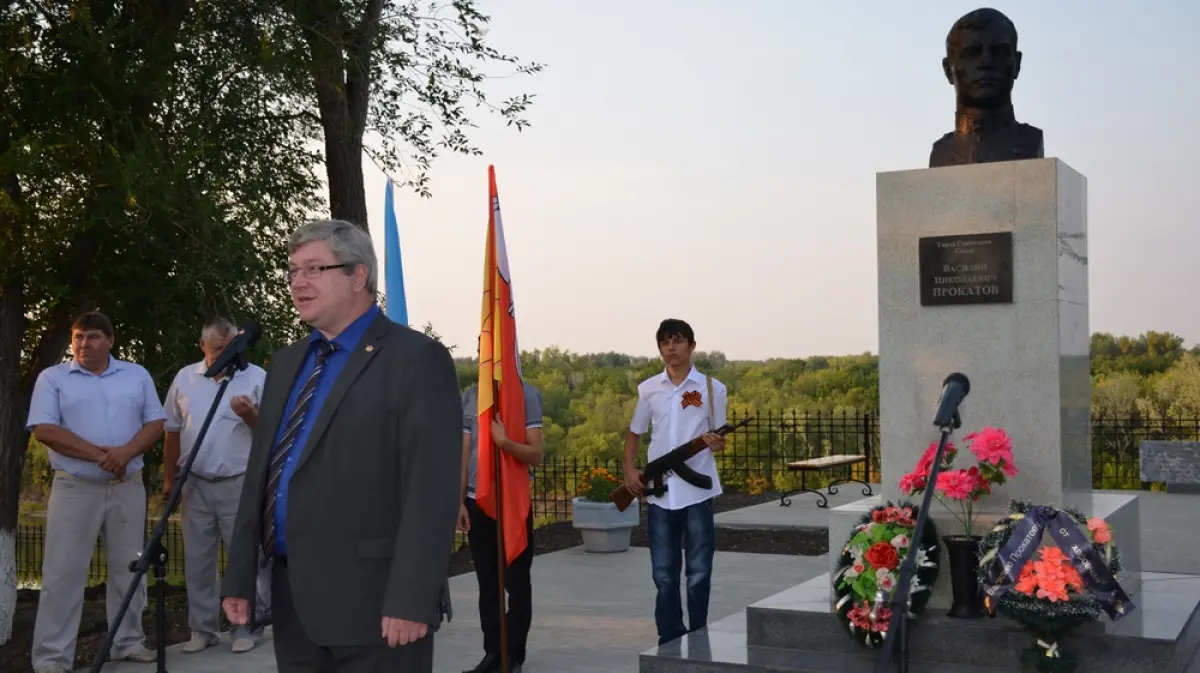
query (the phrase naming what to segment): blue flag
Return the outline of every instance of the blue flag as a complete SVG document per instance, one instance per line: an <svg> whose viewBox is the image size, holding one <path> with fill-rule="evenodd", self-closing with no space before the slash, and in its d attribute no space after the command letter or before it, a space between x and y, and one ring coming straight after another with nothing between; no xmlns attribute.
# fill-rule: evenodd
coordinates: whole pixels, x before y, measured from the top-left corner
<svg viewBox="0 0 1200 673"><path fill-rule="evenodd" d="M384 262L386 305L386 314L388 318L400 325L408 326L408 319L402 268L398 227L393 205L393 184L389 178L386 188L384 225L385 229L385 258Z"/></svg>

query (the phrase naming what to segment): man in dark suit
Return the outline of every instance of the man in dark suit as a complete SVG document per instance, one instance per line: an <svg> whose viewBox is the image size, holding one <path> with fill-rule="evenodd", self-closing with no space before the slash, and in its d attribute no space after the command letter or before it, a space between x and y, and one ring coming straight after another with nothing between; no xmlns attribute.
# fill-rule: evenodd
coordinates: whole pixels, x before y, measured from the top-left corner
<svg viewBox="0 0 1200 673"><path fill-rule="evenodd" d="M270 361L224 580L224 608L232 624L248 624L260 562L270 567L273 634L278 670L282 673L403 673L432 671L433 633L441 623L457 513L461 458L461 407L455 368L448 350L432 338L389 321L374 302L378 272L371 239L365 231L343 221L316 221L303 226L290 236L288 280L291 297L302 321L315 328L311 335L275 353Z"/></svg>

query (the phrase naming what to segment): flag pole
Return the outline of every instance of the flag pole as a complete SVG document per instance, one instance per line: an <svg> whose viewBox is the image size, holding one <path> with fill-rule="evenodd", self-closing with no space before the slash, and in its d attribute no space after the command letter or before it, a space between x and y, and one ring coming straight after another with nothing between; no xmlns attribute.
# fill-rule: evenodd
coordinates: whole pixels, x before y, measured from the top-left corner
<svg viewBox="0 0 1200 673"><path fill-rule="evenodd" d="M496 522L498 593L500 640L500 673L509 673L506 607L505 571L506 561L506 551L504 531L503 496L501 473L501 447L492 446L494 471L493 472ZM493 377L492 381L495 418L500 419L500 399L497 381ZM495 362L495 354L492 361Z"/></svg>

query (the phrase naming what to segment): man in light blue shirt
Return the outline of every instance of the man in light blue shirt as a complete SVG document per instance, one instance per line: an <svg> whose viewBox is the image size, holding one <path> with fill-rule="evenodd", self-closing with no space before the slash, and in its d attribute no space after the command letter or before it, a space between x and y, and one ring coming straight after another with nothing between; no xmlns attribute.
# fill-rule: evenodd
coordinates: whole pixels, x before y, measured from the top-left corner
<svg viewBox="0 0 1200 673"><path fill-rule="evenodd" d="M46 540L43 554L42 585L34 630L32 661L35 673L66 673L72 669L88 569L99 533L103 530L108 567L106 601L109 621L113 619L134 577L128 566L142 552L146 530L146 493L142 479L143 455L162 435L165 415L152 379L144 367L111 357L114 333L110 319L94 311L78 317L72 328L72 361L45 369L36 379L27 424L36 439L47 447L54 474L46 520ZM146 645L141 623L146 600L144 578L117 632L111 652L112 659L152 663L157 657Z"/></svg>

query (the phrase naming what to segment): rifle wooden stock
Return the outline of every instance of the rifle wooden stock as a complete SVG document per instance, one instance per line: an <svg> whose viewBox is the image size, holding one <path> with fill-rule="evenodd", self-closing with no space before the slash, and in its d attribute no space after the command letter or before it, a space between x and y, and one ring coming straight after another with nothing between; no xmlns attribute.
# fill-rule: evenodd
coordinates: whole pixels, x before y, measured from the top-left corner
<svg viewBox="0 0 1200 673"><path fill-rule="evenodd" d="M617 509L622 512L626 510L636 497L627 485L621 484L612 494L611 498Z"/></svg>
<svg viewBox="0 0 1200 673"><path fill-rule="evenodd" d="M665 494L667 488L664 482L667 474L673 471L690 483L700 488L711 488L711 478L696 472L685 462L708 447L701 435L679 446L647 464L646 469L640 473L645 494L659 496ZM623 484L612 493L611 499L619 511L624 511L636 497L627 485ZM748 424L755 416L749 416L734 424L725 424L713 431L717 435L725 436Z"/></svg>

